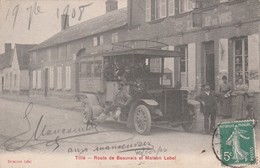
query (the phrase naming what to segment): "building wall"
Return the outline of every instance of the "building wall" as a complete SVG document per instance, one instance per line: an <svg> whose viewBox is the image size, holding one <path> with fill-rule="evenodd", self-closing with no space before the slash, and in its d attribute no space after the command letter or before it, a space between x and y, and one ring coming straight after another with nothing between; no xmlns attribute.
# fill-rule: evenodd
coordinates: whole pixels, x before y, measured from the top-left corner
<svg viewBox="0 0 260 168"><path fill-rule="evenodd" d="M21 70L20 73L19 77L20 79L19 78L20 84L20 91L29 91L29 70Z"/></svg>
<svg viewBox="0 0 260 168"><path fill-rule="evenodd" d="M210 7L199 9L195 9L197 11L178 14L160 19L154 20L146 23L141 17L145 17L143 15L135 16L135 14L131 14L137 21L131 23L142 22L138 25L131 25L128 37L129 40L134 39L150 39L159 41L175 47L185 44L187 45L195 43L195 60L191 61L189 67L192 68L195 66L196 74L191 79L196 81L196 85L195 88L189 88L196 91L200 89L201 84L205 83L205 70L204 59L205 59L203 46L205 42L214 41L214 53L215 61L214 65L215 71L215 88L217 89L221 78L219 72L221 68L219 62L220 54L219 52L220 48L219 43L225 39L228 41L227 45L227 49L228 65L227 69L230 81L233 82L233 63L232 42L234 38L245 36L250 36L254 34L259 34L259 24L260 2L257 0L252 0L248 1L244 0L238 0L224 3L216 5L216 4L209 5ZM178 68L174 73L179 76ZM140 8L140 6L133 6L133 8Z"/></svg>
<svg viewBox="0 0 260 168"><path fill-rule="evenodd" d="M118 39L122 40L126 39L125 33L127 32L126 27L123 27L95 35L80 39L76 40L63 44L46 48L32 52L30 54L30 94L46 94L46 84L48 84L47 91L47 95L54 95L64 97L71 97L75 95L80 89L76 83L77 83L79 79L78 75L79 71L79 63L77 63L76 56L81 48L85 48L85 53L82 55L85 57L91 56L91 54L102 52L110 51L113 49L112 45L112 33L118 33ZM41 88L33 88L33 72L41 70L40 80L41 84ZM66 89L66 67L70 65L70 89ZM103 44L101 45L94 46L93 37L99 37L103 35ZM58 67L61 67L61 72L62 78L61 89L58 88ZM50 87L50 69L53 68L53 87ZM46 83L46 71L48 71L48 80Z"/></svg>

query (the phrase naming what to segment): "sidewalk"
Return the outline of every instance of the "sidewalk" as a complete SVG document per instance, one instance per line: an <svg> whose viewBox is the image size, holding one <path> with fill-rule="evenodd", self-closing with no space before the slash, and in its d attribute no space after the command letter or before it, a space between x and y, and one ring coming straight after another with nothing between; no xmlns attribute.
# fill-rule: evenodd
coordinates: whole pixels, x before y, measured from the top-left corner
<svg viewBox="0 0 260 168"><path fill-rule="evenodd" d="M35 104L37 104L51 107L56 108L79 112L80 110L80 108L81 102L76 102L75 100L71 99L64 99L56 97L45 97L38 95L34 95L30 96L24 95L6 94L0 94L0 98L13 101L24 102L32 102Z"/></svg>

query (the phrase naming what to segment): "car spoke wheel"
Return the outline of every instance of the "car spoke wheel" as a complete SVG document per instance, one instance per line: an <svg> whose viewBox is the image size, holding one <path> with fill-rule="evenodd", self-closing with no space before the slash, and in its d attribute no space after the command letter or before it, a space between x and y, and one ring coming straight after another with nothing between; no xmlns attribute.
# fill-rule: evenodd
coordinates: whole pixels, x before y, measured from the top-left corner
<svg viewBox="0 0 260 168"><path fill-rule="evenodd" d="M151 127L151 116L148 108L144 105L138 105L135 110L134 117L134 125L136 130L139 134L143 134L144 135L149 134Z"/></svg>

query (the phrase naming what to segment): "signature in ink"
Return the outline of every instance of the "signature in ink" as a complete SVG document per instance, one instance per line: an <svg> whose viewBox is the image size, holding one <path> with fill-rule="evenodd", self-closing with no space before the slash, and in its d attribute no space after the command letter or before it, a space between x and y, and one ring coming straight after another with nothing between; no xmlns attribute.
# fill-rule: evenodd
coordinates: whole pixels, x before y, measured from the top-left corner
<svg viewBox="0 0 260 168"><path fill-rule="evenodd" d="M167 149L160 146L157 148L156 148L152 145L148 147L135 148L126 150L120 151L120 153L131 152L133 151L137 154L135 155L145 156L150 155L148 156L153 155L157 156L161 153L163 153L167 152Z"/></svg>
<svg viewBox="0 0 260 168"><path fill-rule="evenodd" d="M45 116L41 115L38 121L36 128L32 128L31 123L29 119L29 115L31 112L33 107L33 103L29 103L24 113L24 118L28 127L27 130L12 137L6 140L3 144L4 147L6 151L14 151L21 150L21 149L45 144L46 147L49 147L54 146L53 151L54 151L60 147L60 142L75 143L72 141L64 141L71 139L79 137L88 136L96 134L100 134L110 132L116 132L116 130L102 131L98 131L95 127L94 131L88 132L92 129L90 128L86 129L80 128L82 129L70 129L72 128L66 129L50 130L46 130L47 125L42 126L42 122L44 117ZM110 143L121 142L129 140L135 137L133 136L129 137L131 138L128 137L119 141L115 140L105 143ZM55 135L55 138L51 139L52 140L42 139L45 136L49 136L50 135ZM18 140L23 136L29 136L29 138L25 140ZM76 133L72 135L65 136L63 135L70 134L72 133ZM42 128L41 130L39 129Z"/></svg>

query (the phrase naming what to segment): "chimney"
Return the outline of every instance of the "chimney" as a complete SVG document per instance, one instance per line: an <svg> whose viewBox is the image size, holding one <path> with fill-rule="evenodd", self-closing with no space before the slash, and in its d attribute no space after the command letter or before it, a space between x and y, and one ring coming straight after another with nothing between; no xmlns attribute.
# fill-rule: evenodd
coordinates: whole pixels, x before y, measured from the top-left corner
<svg viewBox="0 0 260 168"><path fill-rule="evenodd" d="M68 28L69 26L69 15L64 14L62 15L61 16L61 30L64 30Z"/></svg>
<svg viewBox="0 0 260 168"><path fill-rule="evenodd" d="M106 0L106 13L113 11L118 9L118 1L116 0Z"/></svg>
<svg viewBox="0 0 260 168"><path fill-rule="evenodd" d="M7 53L11 52L12 48L12 43L5 43L5 53Z"/></svg>

